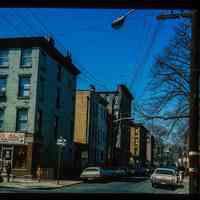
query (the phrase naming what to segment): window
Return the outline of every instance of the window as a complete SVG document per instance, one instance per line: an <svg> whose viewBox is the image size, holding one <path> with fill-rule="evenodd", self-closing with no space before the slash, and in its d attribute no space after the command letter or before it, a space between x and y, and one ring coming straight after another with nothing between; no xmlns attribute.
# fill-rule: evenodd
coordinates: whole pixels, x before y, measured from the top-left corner
<svg viewBox="0 0 200 200"><path fill-rule="evenodd" d="M137 154L137 148L134 148L134 154Z"/></svg>
<svg viewBox="0 0 200 200"><path fill-rule="evenodd" d="M59 81L61 81L62 73L62 68L59 64L58 66L57 79Z"/></svg>
<svg viewBox="0 0 200 200"><path fill-rule="evenodd" d="M0 50L0 67L8 67L9 63L8 58L9 51L7 50Z"/></svg>
<svg viewBox="0 0 200 200"><path fill-rule="evenodd" d="M42 112L40 109L37 114L37 130L39 135L42 135L42 119L43 121L42 117L43 119Z"/></svg>
<svg viewBox="0 0 200 200"><path fill-rule="evenodd" d="M56 116L54 120L54 137L56 141L58 137L58 117Z"/></svg>
<svg viewBox="0 0 200 200"><path fill-rule="evenodd" d="M17 125L16 127L17 131L27 131L28 127L28 110L26 109L18 109L17 112Z"/></svg>
<svg viewBox="0 0 200 200"><path fill-rule="evenodd" d="M56 108L60 108L60 88L57 88L57 92L56 103Z"/></svg>
<svg viewBox="0 0 200 200"><path fill-rule="evenodd" d="M41 68L42 71L46 71L47 59L47 54L46 53L42 51L42 58L41 61L42 59Z"/></svg>
<svg viewBox="0 0 200 200"><path fill-rule="evenodd" d="M0 77L0 97L5 97L6 95L6 83L7 79L4 75L4 77Z"/></svg>
<svg viewBox="0 0 200 200"><path fill-rule="evenodd" d="M19 97L29 97L30 93L30 77L19 77Z"/></svg>
<svg viewBox="0 0 200 200"><path fill-rule="evenodd" d="M24 67L31 67L32 65L32 49L22 49L21 52L21 66Z"/></svg>
<svg viewBox="0 0 200 200"><path fill-rule="evenodd" d="M3 126L4 116L4 110L2 109L0 109L0 128L1 130Z"/></svg>
<svg viewBox="0 0 200 200"><path fill-rule="evenodd" d="M104 153L105 152L101 151L101 160L104 160Z"/></svg>
<svg viewBox="0 0 200 200"><path fill-rule="evenodd" d="M138 142L138 138L135 138L135 143L137 146Z"/></svg>
<svg viewBox="0 0 200 200"><path fill-rule="evenodd" d="M40 79L40 91L39 96L40 94L39 98L41 102L42 101L44 100L45 90L45 80L42 76Z"/></svg>

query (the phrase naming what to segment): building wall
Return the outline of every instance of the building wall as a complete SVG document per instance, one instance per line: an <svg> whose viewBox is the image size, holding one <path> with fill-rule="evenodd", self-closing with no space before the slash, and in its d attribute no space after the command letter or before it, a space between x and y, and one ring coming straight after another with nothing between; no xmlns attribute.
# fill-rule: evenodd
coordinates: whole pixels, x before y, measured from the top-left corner
<svg viewBox="0 0 200 200"><path fill-rule="evenodd" d="M37 48L32 48L32 67L28 68L21 68L20 65L21 49L17 48L18 49L9 49L9 67L7 68L1 68L0 71L0 75L7 75L6 97L6 101L4 102L0 102L0 107L5 109L4 112L4 121L2 131L7 132L15 132L16 130L16 114L17 108L28 108L28 128L27 132L32 133L36 132L35 131L35 113L36 107L37 85L38 64L39 58L39 49ZM28 99L19 99L18 97L19 85L19 75L31 75L31 81L30 98Z"/></svg>
<svg viewBox="0 0 200 200"><path fill-rule="evenodd" d="M102 97L101 97L94 91L77 91L76 95L75 124L74 140L76 143L88 145L88 160L89 164L92 164L103 163L106 161L107 153L107 130L108 132L107 123L107 109L105 105L100 102L105 101Z"/></svg>
<svg viewBox="0 0 200 200"><path fill-rule="evenodd" d="M147 146L146 139L146 129L142 126L132 125L131 128L130 146L130 148L131 155L137 162L144 163L146 160L146 144Z"/></svg>
<svg viewBox="0 0 200 200"><path fill-rule="evenodd" d="M74 118L76 81L76 77L69 72L66 68L57 62L48 55L41 48L40 53L40 59L38 81L37 111L41 110L42 114L42 123L41 132L43 140L43 152L42 161L44 166L55 168L57 164L58 154L58 148L56 144L56 139L60 136L64 137L67 141L66 147L63 153L64 164L70 167L72 166L73 154L73 145L74 123ZM58 87L60 90L60 106L58 109L56 106L57 91ZM58 117L58 130L56 135L54 131L55 123L55 117ZM57 79L58 73L58 66L62 67L61 68L61 79L59 80Z"/></svg>
<svg viewBox="0 0 200 200"><path fill-rule="evenodd" d="M107 152L107 138L108 132L107 115L107 110L105 105L99 104L98 105L98 110L97 127L97 143L96 147L97 151L97 162L101 163L105 163L106 162Z"/></svg>
<svg viewBox="0 0 200 200"><path fill-rule="evenodd" d="M88 112L88 121L87 118L87 110L89 110L89 100L90 96L89 92L85 91L80 91L82 92L76 92L76 96L75 111L75 121L74 138L74 142L83 144L87 144L88 142L87 133L87 123L89 127L89 119L90 117Z"/></svg>
<svg viewBox="0 0 200 200"><path fill-rule="evenodd" d="M111 122L109 128L112 131L109 131L109 144L108 149L109 161L107 161L113 165L127 165L129 161L130 151L129 146L130 148L130 129L129 120L123 120L116 123L112 123L114 120L122 118L131 117L131 106L133 97L132 97L125 85L119 85L116 91L110 92L99 92L100 95L105 98L108 102L109 103L107 107L111 116Z"/></svg>

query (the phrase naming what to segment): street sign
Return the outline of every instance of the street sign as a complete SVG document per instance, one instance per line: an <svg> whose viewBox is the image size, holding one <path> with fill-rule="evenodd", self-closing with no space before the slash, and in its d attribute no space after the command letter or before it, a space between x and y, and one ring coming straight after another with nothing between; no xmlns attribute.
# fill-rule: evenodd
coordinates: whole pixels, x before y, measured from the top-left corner
<svg viewBox="0 0 200 200"><path fill-rule="evenodd" d="M61 137L57 139L57 143L55 143L59 146L66 146L66 141L68 140L64 139L61 135Z"/></svg>

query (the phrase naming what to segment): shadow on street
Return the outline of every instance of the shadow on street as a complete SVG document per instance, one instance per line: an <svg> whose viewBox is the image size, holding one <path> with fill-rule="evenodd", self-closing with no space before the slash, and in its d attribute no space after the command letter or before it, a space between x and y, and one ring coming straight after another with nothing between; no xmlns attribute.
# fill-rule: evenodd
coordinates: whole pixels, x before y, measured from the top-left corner
<svg viewBox="0 0 200 200"><path fill-rule="evenodd" d="M174 191L180 188L184 188L184 186L182 183L181 185L177 185L173 187L168 185L157 185L156 188L163 189L170 190ZM155 188L155 187L154 186L154 188Z"/></svg>
<svg viewBox="0 0 200 200"><path fill-rule="evenodd" d="M97 180L83 181L86 183L100 183L104 184L114 182L135 182L133 183L141 182L145 181L149 179L149 177L117 177L115 178L105 179L101 180Z"/></svg>

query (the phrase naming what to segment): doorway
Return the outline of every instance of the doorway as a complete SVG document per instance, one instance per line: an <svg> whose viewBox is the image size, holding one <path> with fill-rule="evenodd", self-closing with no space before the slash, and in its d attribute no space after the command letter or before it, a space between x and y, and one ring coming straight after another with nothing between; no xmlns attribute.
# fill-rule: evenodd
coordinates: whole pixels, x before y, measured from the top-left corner
<svg viewBox="0 0 200 200"><path fill-rule="evenodd" d="M0 145L0 170L1 168L2 172L6 172L6 167L8 164L9 163L11 164L11 168L12 170L13 160L13 154L14 146L12 145Z"/></svg>

